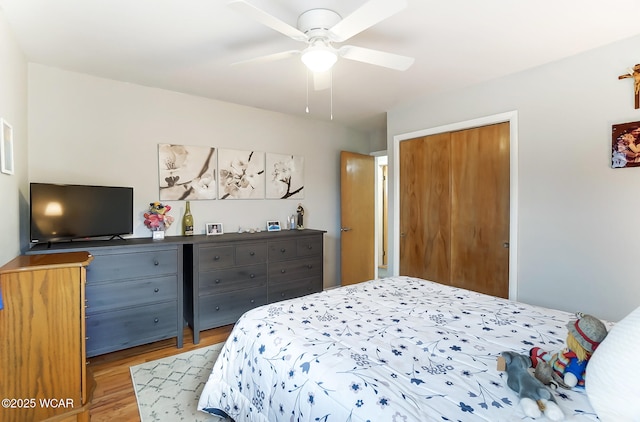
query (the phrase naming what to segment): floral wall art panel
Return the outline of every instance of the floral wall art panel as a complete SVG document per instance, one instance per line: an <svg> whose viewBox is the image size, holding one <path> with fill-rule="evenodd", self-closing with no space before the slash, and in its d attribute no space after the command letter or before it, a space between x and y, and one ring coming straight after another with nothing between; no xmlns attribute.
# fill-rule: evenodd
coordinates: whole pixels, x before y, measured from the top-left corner
<svg viewBox="0 0 640 422"><path fill-rule="evenodd" d="M216 199L216 162L215 157L216 147L167 144L158 144L159 166L159 196L161 201L174 200L206 200Z"/></svg>
<svg viewBox="0 0 640 422"><path fill-rule="evenodd" d="M266 198L271 199L293 199L304 198L304 157L284 154L266 153Z"/></svg>
<svg viewBox="0 0 640 422"><path fill-rule="evenodd" d="M219 187L218 196L219 199L263 199L265 196L265 156L264 152L234 150L226 149L219 149L218 154Z"/></svg>
<svg viewBox="0 0 640 422"><path fill-rule="evenodd" d="M640 121L634 122L618 124L612 126L612 168L636 167L640 165Z"/></svg>

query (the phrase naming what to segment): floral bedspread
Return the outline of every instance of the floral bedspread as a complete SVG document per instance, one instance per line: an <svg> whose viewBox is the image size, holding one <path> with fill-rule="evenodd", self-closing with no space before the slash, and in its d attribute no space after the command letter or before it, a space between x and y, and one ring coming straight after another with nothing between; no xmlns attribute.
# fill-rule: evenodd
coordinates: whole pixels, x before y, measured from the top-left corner
<svg viewBox="0 0 640 422"><path fill-rule="evenodd" d="M563 348L567 332L565 325L574 315L560 311L537 307L409 277L393 277L339 288L299 298L266 305L248 312L238 321L217 360L199 401L198 409L216 415L228 415L236 421L373 421L407 422L412 421L508 421L527 420L518 403L518 396L506 384L506 373L497 370L496 360L501 351L510 350L525 354L535 345L554 352ZM584 391L558 389L554 394L568 421L598 421Z"/></svg>

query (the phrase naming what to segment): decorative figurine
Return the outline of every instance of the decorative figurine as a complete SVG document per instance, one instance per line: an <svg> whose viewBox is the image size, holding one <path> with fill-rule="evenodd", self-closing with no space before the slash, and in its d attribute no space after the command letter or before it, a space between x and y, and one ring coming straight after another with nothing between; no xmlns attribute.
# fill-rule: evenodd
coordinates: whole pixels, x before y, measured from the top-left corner
<svg viewBox="0 0 640 422"><path fill-rule="evenodd" d="M301 204L302 203L299 203L296 212L297 210L297 229L301 230L304 229L303 217L304 215L304 209Z"/></svg>

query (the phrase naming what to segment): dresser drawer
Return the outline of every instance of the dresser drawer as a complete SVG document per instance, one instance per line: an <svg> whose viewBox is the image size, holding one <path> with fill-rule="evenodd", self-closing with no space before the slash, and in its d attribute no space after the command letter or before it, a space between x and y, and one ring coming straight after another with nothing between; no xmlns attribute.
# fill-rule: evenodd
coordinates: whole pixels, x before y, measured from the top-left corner
<svg viewBox="0 0 640 422"><path fill-rule="evenodd" d="M269 242L269 246L268 257L270 262L277 261L292 259L297 256L297 245L295 239L290 239L288 240Z"/></svg>
<svg viewBox="0 0 640 422"><path fill-rule="evenodd" d="M199 274L199 291L200 295L214 294L220 294L234 290L249 289L249 288L266 286L267 280L267 269L266 264L260 264L251 266L239 267L202 273Z"/></svg>
<svg viewBox="0 0 640 422"><path fill-rule="evenodd" d="M235 261L234 257L235 253L235 246L202 247L199 248L199 254L198 267L199 271L206 271L233 266Z"/></svg>
<svg viewBox="0 0 640 422"><path fill-rule="evenodd" d="M268 297L269 303L280 301L322 291L323 283L322 277L319 277L302 280L297 280L275 284L269 286Z"/></svg>
<svg viewBox="0 0 640 422"><path fill-rule="evenodd" d="M87 342L86 340L87 356L93 356L138 345L176 336L178 332L176 315L177 311L177 301L172 301L102 313L94 315L88 315L86 321Z"/></svg>
<svg viewBox="0 0 640 422"><path fill-rule="evenodd" d="M244 312L267 303L267 286L263 287L234 291L225 294L215 295L201 296L199 305L200 329L205 329L235 323Z"/></svg>
<svg viewBox="0 0 640 422"><path fill-rule="evenodd" d="M300 257L307 256L311 256L315 255L320 256L323 254L323 238L318 236L301 239L297 239L296 243L297 251L297 256Z"/></svg>
<svg viewBox="0 0 640 422"><path fill-rule="evenodd" d="M134 252L135 251L113 254L94 254L94 259L89 267L87 267L87 283L129 279L139 277L149 277L177 273L177 249L168 249L154 251Z"/></svg>
<svg viewBox="0 0 640 422"><path fill-rule="evenodd" d="M291 261L286 261L270 264L269 269L269 284L277 283L313 277L322 277L323 268L322 267L322 257L311 257L309 258L298 259Z"/></svg>
<svg viewBox="0 0 640 422"><path fill-rule="evenodd" d="M89 284L86 286L87 314L91 314L111 309L128 307L163 301L173 300L177 300L177 277L174 275L170 276L163 276L151 279L147 278L109 283L99 283Z"/></svg>
<svg viewBox="0 0 640 422"><path fill-rule="evenodd" d="M263 263L267 263L267 249L265 243L261 243L257 244L241 245L235 248L235 265L247 265Z"/></svg>

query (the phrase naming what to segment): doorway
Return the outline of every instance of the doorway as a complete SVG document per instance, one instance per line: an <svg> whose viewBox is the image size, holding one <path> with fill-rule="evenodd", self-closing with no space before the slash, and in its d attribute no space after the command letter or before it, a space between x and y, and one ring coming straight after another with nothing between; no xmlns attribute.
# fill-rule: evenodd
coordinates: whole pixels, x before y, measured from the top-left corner
<svg viewBox="0 0 640 422"><path fill-rule="evenodd" d="M367 155L341 151L341 158L341 281L341 286L376 278L382 278L390 274L387 269L389 256L388 207L388 162L387 151L379 151Z"/></svg>
<svg viewBox="0 0 640 422"><path fill-rule="evenodd" d="M376 273L375 278L383 278L388 276L388 250L389 246L388 235L388 157L385 150L378 153L374 153L375 158L376 178L376 190L375 203L376 213L375 222L375 231L376 247L375 249L376 259L375 263L376 267Z"/></svg>

